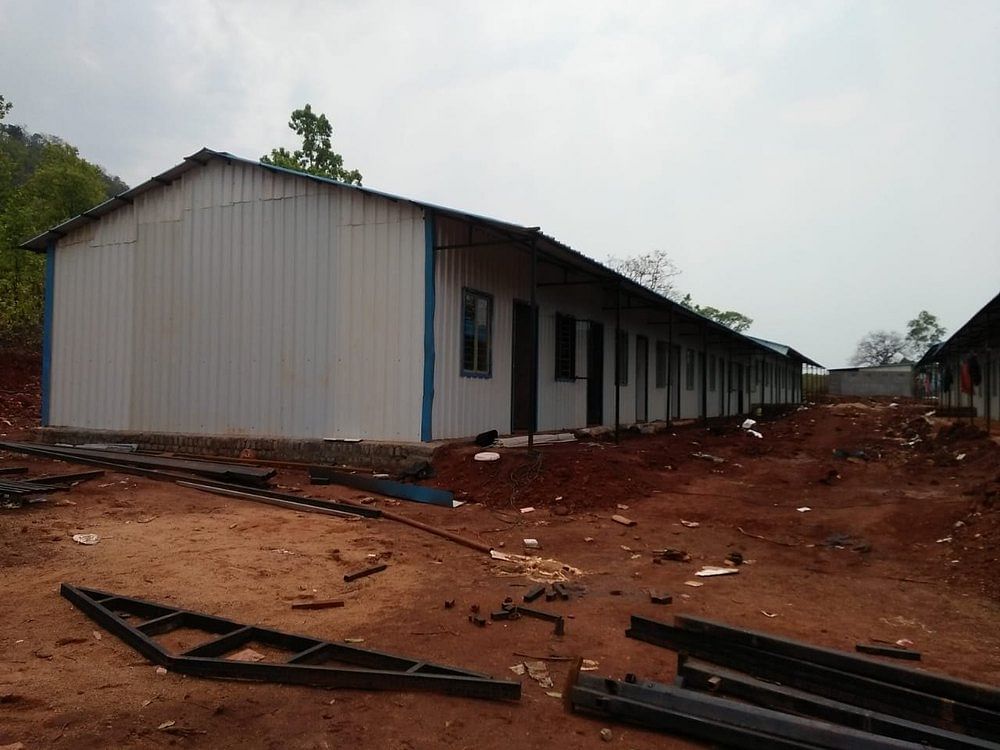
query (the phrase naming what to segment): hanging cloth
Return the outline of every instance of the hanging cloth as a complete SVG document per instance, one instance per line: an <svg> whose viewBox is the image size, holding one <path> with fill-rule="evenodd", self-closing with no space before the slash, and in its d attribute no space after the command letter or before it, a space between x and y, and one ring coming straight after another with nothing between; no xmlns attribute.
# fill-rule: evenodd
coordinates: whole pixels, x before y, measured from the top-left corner
<svg viewBox="0 0 1000 750"><path fill-rule="evenodd" d="M960 392L972 395L974 391L973 387L971 374L968 360L963 360L960 365Z"/></svg>

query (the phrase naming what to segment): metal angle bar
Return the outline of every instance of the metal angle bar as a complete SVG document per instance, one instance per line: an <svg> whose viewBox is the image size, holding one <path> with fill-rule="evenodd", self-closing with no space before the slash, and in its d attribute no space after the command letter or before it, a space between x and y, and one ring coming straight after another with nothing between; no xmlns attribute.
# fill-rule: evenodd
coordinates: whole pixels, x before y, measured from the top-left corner
<svg viewBox="0 0 1000 750"><path fill-rule="evenodd" d="M632 626L625 634L629 637L686 653L704 660L836 700L950 730L961 731L995 741L1000 740L1000 714L971 705L953 701L908 688L845 672L807 661L723 641L701 633L696 633L633 615Z"/></svg>
<svg viewBox="0 0 1000 750"><path fill-rule="evenodd" d="M955 679L828 648L818 646L757 631L737 628L706 619L679 615L675 620L676 625L688 631L710 634L743 645L811 662L843 671L864 676L992 710L1000 710L1000 689L988 685Z"/></svg>
<svg viewBox="0 0 1000 750"><path fill-rule="evenodd" d="M45 475L31 478L32 481L38 484L63 483L73 483L98 478L104 475L104 470L94 470L51 475Z"/></svg>
<svg viewBox="0 0 1000 750"><path fill-rule="evenodd" d="M204 479L201 479L191 483L206 487L236 491L263 498L282 500L301 505L309 505L317 507L369 518L380 518L384 514L381 510L351 503L345 503L326 499L300 495L273 490L269 488L248 488L244 486Z"/></svg>
<svg viewBox="0 0 1000 750"><path fill-rule="evenodd" d="M195 489L214 494L244 499L306 512L315 512L345 518L357 518L366 516L352 507L335 503L329 503L310 498L298 497L293 501L274 497L246 488L235 488L219 487L198 482L180 480L176 485Z"/></svg>
<svg viewBox="0 0 1000 750"><path fill-rule="evenodd" d="M241 623L153 602L63 583L60 593L89 617L153 662L178 673L219 679L232 679L358 689L431 691L453 695L498 700L517 700L520 696L520 684L453 667L433 664L347 645L320 641L314 638ZM141 606L153 611L178 614L185 625L222 633L223 637L209 642L216 644L214 650L221 650L224 643L239 645L244 637L295 652L291 659L303 656L302 646L325 646L330 657L344 663L374 665L370 668L269 661L247 662L222 658L187 655L202 648L197 646L186 654L172 654L140 628L116 612L136 610ZM161 615L143 624L165 621L165 616ZM419 664L419 671L406 671Z"/></svg>
<svg viewBox="0 0 1000 750"><path fill-rule="evenodd" d="M619 681L586 675L577 675L576 682L569 690L571 705L605 713L652 728L686 734L701 739L737 747L767 748L766 740L774 748L823 748L830 750L917 750L920 745L805 718L662 684Z"/></svg>
<svg viewBox="0 0 1000 750"><path fill-rule="evenodd" d="M682 682L683 687L741 699L769 708L811 717L865 731L909 741L921 743L943 750L1000 750L1000 745L885 714L868 710L784 686L763 681L744 674L696 660L679 654L677 673Z"/></svg>

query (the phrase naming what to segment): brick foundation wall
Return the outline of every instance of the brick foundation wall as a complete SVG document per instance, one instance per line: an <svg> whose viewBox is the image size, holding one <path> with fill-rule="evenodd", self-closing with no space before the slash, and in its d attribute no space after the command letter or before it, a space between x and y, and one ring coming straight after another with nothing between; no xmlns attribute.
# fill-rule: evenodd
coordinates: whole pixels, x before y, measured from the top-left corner
<svg viewBox="0 0 1000 750"><path fill-rule="evenodd" d="M438 444L426 443L367 441L355 442L334 442L321 440L266 437L200 435L154 432L140 432L52 427L38 429L39 442L47 444L63 443L72 444L99 443L137 443L142 450L184 453L226 457L250 457L267 460L295 461L389 472L404 470L419 462L430 461Z"/></svg>

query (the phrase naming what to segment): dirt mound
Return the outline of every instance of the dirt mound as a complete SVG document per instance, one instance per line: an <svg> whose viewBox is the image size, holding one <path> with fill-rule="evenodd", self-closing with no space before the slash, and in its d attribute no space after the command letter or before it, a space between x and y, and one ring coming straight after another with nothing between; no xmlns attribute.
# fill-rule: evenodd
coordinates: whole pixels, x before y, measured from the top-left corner
<svg viewBox="0 0 1000 750"><path fill-rule="evenodd" d="M474 446L456 445L443 448L434 456L434 484L442 487L460 488L459 499L475 501L493 508L510 510L528 506L543 508L565 508L567 512L600 507L611 507L648 494L658 486L653 477L677 462L656 435L640 438L624 439L619 447L612 443L572 443L542 446L533 453L524 448L501 450L501 459L494 462L476 462L473 457L480 449Z"/></svg>
<svg viewBox="0 0 1000 750"><path fill-rule="evenodd" d="M0 350L0 411L0 437L11 437L24 431L38 426L41 406L40 388L41 370L41 359L40 354Z"/></svg>
<svg viewBox="0 0 1000 750"><path fill-rule="evenodd" d="M951 446L963 443L976 442L987 439L989 435L984 431L967 422L956 421L940 429L937 434L936 441L941 444Z"/></svg>

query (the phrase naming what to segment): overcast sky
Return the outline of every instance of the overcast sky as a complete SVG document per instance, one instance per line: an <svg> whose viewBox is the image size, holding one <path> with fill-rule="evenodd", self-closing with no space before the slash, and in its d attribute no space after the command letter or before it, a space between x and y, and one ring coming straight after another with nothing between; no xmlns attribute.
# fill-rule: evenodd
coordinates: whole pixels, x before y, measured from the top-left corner
<svg viewBox="0 0 1000 750"><path fill-rule="evenodd" d="M290 111L308 102L334 121L336 148L369 186L533 226L598 259L665 249L683 271L678 283L700 303L742 311L756 320L750 333L790 344L828 366L845 366L859 337L873 328L901 329L920 309L929 309L952 331L1000 290L1000 1L880 2L480 2L59 2L0 0L0 92L15 104L9 120L63 138L134 186L205 145L253 158L296 139L286 126Z"/></svg>

